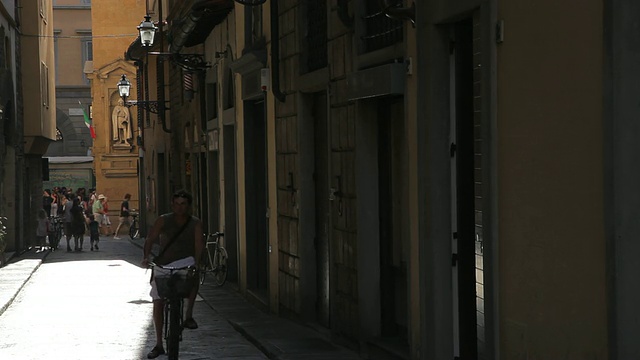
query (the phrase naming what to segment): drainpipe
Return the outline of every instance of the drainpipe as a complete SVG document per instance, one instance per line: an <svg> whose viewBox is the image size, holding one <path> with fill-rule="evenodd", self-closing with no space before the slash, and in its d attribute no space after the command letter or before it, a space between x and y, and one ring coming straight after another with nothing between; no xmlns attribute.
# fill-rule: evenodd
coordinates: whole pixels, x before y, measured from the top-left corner
<svg viewBox="0 0 640 360"><path fill-rule="evenodd" d="M141 236L146 236L146 217L147 209L144 205L146 197L146 190L144 184L145 173L144 164L144 133L145 113L139 105L137 108L138 114L138 136L137 143L139 155L138 162L138 185L139 203L138 207L140 216L139 215L140 222ZM139 59L134 59L136 67L136 85L139 99L142 91L143 81L142 82L144 63ZM146 76L143 77L146 81Z"/></svg>
<svg viewBox="0 0 640 360"><path fill-rule="evenodd" d="M379 0L379 5L387 17L398 20L410 20L412 24L415 28L415 2L412 3L410 7L403 8L399 7L395 4L391 3L392 0Z"/></svg>
<svg viewBox="0 0 640 360"><path fill-rule="evenodd" d="M279 19L278 0L270 0L270 6L271 16L270 20L271 36L271 66L272 88L273 95L281 102L285 102L287 96L280 90L279 53Z"/></svg>
<svg viewBox="0 0 640 360"><path fill-rule="evenodd" d="M198 23L202 18L209 7L218 5L217 10L221 12L226 10L231 11L233 5L227 9L219 7L220 0L200 0L191 6L191 12L184 22L181 24L176 32L172 32L172 39L170 52L176 54L181 50L188 37L193 31Z"/></svg>
<svg viewBox="0 0 640 360"><path fill-rule="evenodd" d="M141 58L135 58L129 52L128 57L133 60L136 67L136 85L137 99L144 98L141 96L144 88L142 83L143 73L143 63ZM144 125L145 114L141 106L137 106L137 117L138 121L137 125L139 137L137 140L137 144L139 147L143 146L144 134Z"/></svg>
<svg viewBox="0 0 640 360"><path fill-rule="evenodd" d="M164 61L163 56L158 56L156 59L157 98L158 104L158 115L161 121L163 131L171 134L172 130L167 128L166 123L165 91L164 66ZM158 13L159 17L158 28L158 36L160 52L164 51L164 29L163 31L164 23L162 1L160 1L158 5Z"/></svg>
<svg viewBox="0 0 640 360"><path fill-rule="evenodd" d="M172 34L173 38L170 45L170 52L175 54L179 53L182 48L188 37L193 31L202 16L202 11L192 11L188 17L185 21L179 28L176 34Z"/></svg>

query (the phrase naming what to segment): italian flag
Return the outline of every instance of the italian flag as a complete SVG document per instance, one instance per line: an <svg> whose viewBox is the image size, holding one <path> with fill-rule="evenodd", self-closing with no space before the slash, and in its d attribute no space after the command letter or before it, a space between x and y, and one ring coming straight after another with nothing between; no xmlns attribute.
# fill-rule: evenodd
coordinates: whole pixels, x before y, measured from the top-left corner
<svg viewBox="0 0 640 360"><path fill-rule="evenodd" d="M82 106L81 102L78 103L81 105L81 109L83 113L85 124L89 130L91 135L91 138L95 140L96 136L95 130L91 123L91 121L89 117Z"/></svg>

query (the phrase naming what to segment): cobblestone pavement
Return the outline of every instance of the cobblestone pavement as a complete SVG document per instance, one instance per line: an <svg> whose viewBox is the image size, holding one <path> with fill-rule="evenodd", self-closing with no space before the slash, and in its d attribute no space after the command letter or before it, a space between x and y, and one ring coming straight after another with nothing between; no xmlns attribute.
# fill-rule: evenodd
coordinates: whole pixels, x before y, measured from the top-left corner
<svg viewBox="0 0 640 360"><path fill-rule="evenodd" d="M2 302L6 307L3 313L0 308L0 359L22 360L33 359L143 359L154 344L154 333L151 317L152 306L148 293L150 288L148 281L150 273L139 267L142 252L127 240L115 240L105 237L100 243L100 251L89 252L87 241L83 252L69 252L58 250L47 255L45 260L30 277L12 301ZM201 326L196 330L184 330L179 359L268 359L265 355L239 333L218 313L199 298L193 315ZM0 275L16 273L39 257L35 254L26 254L4 268L0 269ZM6 298L7 286L9 276L0 276L0 291Z"/></svg>
<svg viewBox="0 0 640 360"><path fill-rule="evenodd" d="M240 333L267 355L269 359L282 360L296 360L300 359L309 360L360 360L368 356L361 357L358 353L333 342L310 327L299 324L273 314L262 311L252 305L236 291L234 284L227 284L222 287L217 287L212 284L213 280L210 279L200 286L199 292L205 303L211 307ZM144 240L136 239L130 242L139 247L143 246ZM157 247L153 247L153 252L157 251Z"/></svg>

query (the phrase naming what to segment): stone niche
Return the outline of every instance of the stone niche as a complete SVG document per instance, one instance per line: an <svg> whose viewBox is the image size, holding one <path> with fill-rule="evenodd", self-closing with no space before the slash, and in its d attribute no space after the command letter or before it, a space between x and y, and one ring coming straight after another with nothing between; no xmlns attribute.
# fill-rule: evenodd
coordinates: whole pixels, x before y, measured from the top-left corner
<svg viewBox="0 0 640 360"><path fill-rule="evenodd" d="M133 121L133 117L129 107L125 106L124 102L117 92L111 94L110 103L111 124L110 139L112 151L117 154L130 153L133 149L134 134Z"/></svg>

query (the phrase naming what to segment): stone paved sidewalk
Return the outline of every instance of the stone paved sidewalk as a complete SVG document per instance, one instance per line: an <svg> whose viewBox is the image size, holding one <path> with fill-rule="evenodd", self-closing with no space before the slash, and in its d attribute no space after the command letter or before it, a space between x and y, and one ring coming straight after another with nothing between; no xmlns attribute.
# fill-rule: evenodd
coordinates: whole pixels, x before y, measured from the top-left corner
<svg viewBox="0 0 640 360"><path fill-rule="evenodd" d="M308 327L263 311L252 305L235 290L232 284L227 284L221 288L214 287L211 283L206 283L200 287L200 295L205 303L266 355L270 359L288 360L293 359L313 359L352 360L364 359L358 353L334 343L318 332ZM7 265L0 269L0 315L10 305L22 288L50 253L49 251L37 253L33 250L18 256ZM130 240L133 245L141 248L144 240L140 239Z"/></svg>
<svg viewBox="0 0 640 360"><path fill-rule="evenodd" d="M37 252L32 250L23 254L12 261L8 261L11 255L7 255L8 264L0 269L0 316L12 302L20 291L40 265L45 257L50 253L49 251Z"/></svg>

